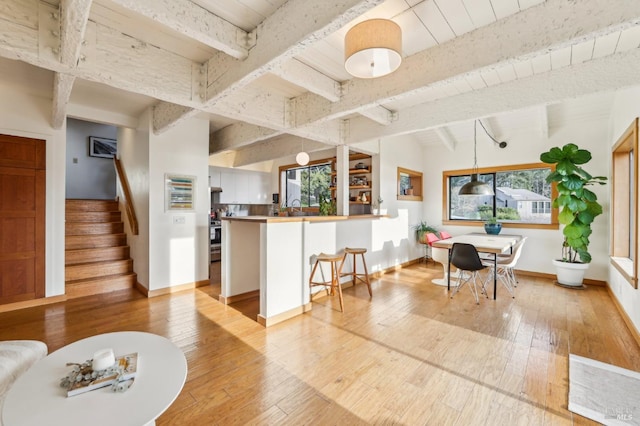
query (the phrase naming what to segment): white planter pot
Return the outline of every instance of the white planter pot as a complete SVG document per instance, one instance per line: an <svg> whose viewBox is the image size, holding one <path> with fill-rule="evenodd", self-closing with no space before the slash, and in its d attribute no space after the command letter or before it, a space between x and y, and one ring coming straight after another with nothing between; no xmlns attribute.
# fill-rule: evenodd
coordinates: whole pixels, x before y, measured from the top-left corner
<svg viewBox="0 0 640 426"><path fill-rule="evenodd" d="M556 269L557 279L558 283L565 286L582 287L584 275L589 266L589 263L574 263L564 262L557 260L552 261Z"/></svg>

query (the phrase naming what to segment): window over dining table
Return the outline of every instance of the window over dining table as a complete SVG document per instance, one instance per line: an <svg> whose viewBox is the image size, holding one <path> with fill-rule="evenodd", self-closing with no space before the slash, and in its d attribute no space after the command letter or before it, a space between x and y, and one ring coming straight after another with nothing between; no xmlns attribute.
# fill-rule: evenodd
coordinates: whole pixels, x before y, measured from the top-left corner
<svg viewBox="0 0 640 426"><path fill-rule="evenodd" d="M471 196L458 194L461 187L471 180L472 169L443 171L443 216L445 224L466 225L476 225L492 217L496 217L504 226L542 228L558 228L557 209L552 209L552 201L556 196L555 186L546 182L546 177L552 172L552 167L543 163L517 165L478 169L478 180L492 187L494 195Z"/></svg>

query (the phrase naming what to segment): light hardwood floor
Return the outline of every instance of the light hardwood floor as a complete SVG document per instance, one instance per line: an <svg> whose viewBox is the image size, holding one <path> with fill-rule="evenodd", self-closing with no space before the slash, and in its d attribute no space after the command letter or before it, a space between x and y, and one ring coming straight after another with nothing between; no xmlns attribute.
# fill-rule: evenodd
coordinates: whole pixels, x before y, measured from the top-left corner
<svg viewBox="0 0 640 426"><path fill-rule="evenodd" d="M175 403L158 420L157 425L307 424L498 425L594 424L567 411L568 357L569 352L640 371L640 352L604 287L590 287L585 290L568 290L541 279L520 278L515 301L499 286L497 301L482 299L477 306L466 289L450 300L444 288L430 284L430 279L441 274L436 266L420 264L391 273L373 281L373 297L370 301L365 285L345 289L345 313L339 313L337 298L319 298L311 312L266 329L231 307L222 305L211 296L215 290L211 286L150 299L128 290L0 314L0 339L38 339L47 342L50 352L81 338L100 333L125 330L149 331L168 337L186 353L189 370L186 385Z"/></svg>

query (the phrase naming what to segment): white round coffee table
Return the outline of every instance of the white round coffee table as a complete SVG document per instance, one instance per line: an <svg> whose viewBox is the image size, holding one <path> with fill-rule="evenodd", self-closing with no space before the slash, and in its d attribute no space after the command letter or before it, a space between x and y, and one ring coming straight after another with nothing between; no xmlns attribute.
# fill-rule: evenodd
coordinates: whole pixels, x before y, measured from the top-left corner
<svg viewBox="0 0 640 426"><path fill-rule="evenodd" d="M137 426L151 424L170 406L179 394L186 380L187 366L185 357L181 350L166 338L150 333L129 331L101 334L74 342L50 354L36 363L13 384L5 400L2 415L3 424L8 426L33 425L128 425ZM134 383L126 392L118 393L107 387L68 397L65 389L59 386L60 380L72 369L65 364L73 361L81 363L91 358L94 353L102 348L112 348L116 356L138 352L138 368Z"/></svg>

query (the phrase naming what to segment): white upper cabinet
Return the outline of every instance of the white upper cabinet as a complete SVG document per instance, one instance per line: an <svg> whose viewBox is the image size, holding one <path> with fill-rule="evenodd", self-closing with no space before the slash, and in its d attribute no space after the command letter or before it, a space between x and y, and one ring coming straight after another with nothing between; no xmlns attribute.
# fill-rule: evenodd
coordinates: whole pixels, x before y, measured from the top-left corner
<svg viewBox="0 0 640 426"><path fill-rule="evenodd" d="M270 204L270 173L220 168L214 168L219 172L220 182L218 186L222 188L220 195L220 204ZM213 177L213 172L210 171Z"/></svg>
<svg viewBox="0 0 640 426"><path fill-rule="evenodd" d="M221 173L219 169L214 167L209 167L209 187L221 187Z"/></svg>

